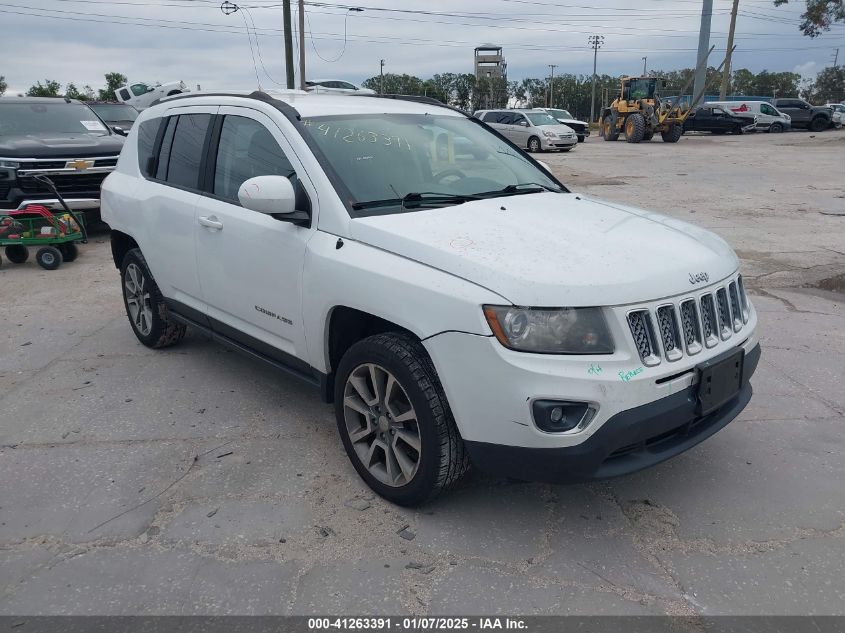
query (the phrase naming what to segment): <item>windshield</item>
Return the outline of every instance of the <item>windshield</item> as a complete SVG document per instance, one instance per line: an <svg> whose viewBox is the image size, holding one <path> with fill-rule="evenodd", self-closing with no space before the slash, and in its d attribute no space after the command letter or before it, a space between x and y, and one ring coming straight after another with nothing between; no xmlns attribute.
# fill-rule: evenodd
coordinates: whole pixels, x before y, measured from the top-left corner
<svg viewBox="0 0 845 633"><path fill-rule="evenodd" d="M549 109L548 112L553 116L558 119L574 119L574 118L569 111L561 109Z"/></svg>
<svg viewBox="0 0 845 633"><path fill-rule="evenodd" d="M507 195L533 193L547 188L559 190L559 185L516 149L482 126L466 118L452 115L378 114L317 117L303 120L306 133L315 143L319 152L348 192L340 191L350 206L359 207L350 211L354 217L405 212L417 209L422 205L407 205L401 200L412 194L444 194L436 201L437 207L458 204L463 200L447 199L443 196L494 196L493 192L524 184L531 184ZM375 201L392 201L392 203L373 206L365 204Z"/></svg>
<svg viewBox="0 0 845 633"><path fill-rule="evenodd" d="M625 98L630 100L643 99L654 99L656 88L656 80L650 78L648 79L632 79L626 86L628 93Z"/></svg>
<svg viewBox="0 0 845 633"><path fill-rule="evenodd" d="M132 106L120 104L91 104L89 107L93 110L103 119L107 121L135 121L140 113Z"/></svg>
<svg viewBox="0 0 845 633"><path fill-rule="evenodd" d="M536 113L525 113L533 125L537 126L548 125L559 125L559 121L549 114L545 112L538 112Z"/></svg>
<svg viewBox="0 0 845 633"><path fill-rule="evenodd" d="M61 102L56 104L36 103L0 103L0 136L64 134L81 134L104 135L109 134L108 130L91 110L85 105Z"/></svg>

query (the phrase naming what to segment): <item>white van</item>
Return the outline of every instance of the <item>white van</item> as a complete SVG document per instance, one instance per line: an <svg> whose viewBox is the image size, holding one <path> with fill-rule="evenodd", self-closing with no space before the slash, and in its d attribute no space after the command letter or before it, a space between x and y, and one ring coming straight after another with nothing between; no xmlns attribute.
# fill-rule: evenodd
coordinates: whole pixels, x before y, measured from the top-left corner
<svg viewBox="0 0 845 633"><path fill-rule="evenodd" d="M791 117L781 112L771 104L765 101L726 101L722 102L708 102L707 105L718 105L729 111L736 116L751 118L757 115L757 129L776 133L785 131L791 128Z"/></svg>

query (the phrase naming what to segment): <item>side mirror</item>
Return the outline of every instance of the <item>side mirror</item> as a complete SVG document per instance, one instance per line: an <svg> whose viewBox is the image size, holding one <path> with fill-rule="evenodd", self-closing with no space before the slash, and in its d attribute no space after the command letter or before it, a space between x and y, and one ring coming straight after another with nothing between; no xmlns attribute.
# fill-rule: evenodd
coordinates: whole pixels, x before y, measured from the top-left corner
<svg viewBox="0 0 845 633"><path fill-rule="evenodd" d="M270 215L279 214L287 216L295 213L295 192L293 186L288 178L275 175L269 175L250 178L241 185L238 191L238 199L243 207L250 210Z"/></svg>
<svg viewBox="0 0 845 633"><path fill-rule="evenodd" d="M124 137L128 136L128 132L125 130L120 126L112 126L112 131L116 134Z"/></svg>
<svg viewBox="0 0 845 633"><path fill-rule="evenodd" d="M518 122L518 125L524 127L528 127L529 125L527 121L523 120L522 120Z"/></svg>

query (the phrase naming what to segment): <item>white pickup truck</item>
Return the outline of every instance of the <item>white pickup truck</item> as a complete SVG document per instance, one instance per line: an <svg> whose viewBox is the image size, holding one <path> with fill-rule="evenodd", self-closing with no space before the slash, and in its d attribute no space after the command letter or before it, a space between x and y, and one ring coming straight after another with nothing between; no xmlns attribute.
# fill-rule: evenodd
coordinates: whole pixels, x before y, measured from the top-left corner
<svg viewBox="0 0 845 633"><path fill-rule="evenodd" d="M132 331L143 344L156 349L177 343L188 328L269 363L320 388L324 399L334 403L339 436L356 471L377 493L399 504L416 505L457 481L471 464L501 476L548 481L582 481L626 474L659 463L698 444L733 420L751 399L750 379L760 358L756 312L745 293L737 257L727 243L712 232L663 215L571 192L539 162L482 122L432 100L258 92L175 96L144 111L131 131L118 164L102 187L102 216L112 229L111 244Z"/></svg>
<svg viewBox="0 0 845 633"><path fill-rule="evenodd" d="M142 110L149 107L157 100L167 96L172 96L190 91L184 81L176 81L163 84L159 82L139 82L130 84L119 88L115 91L115 95L118 101L131 105L138 110Z"/></svg>

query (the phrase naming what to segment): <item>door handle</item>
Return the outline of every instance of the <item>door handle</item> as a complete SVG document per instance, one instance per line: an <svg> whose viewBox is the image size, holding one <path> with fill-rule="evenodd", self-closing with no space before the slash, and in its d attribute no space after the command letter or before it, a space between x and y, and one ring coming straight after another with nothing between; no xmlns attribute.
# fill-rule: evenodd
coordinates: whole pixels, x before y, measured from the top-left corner
<svg viewBox="0 0 845 633"><path fill-rule="evenodd" d="M198 223L203 226L214 229L221 230L223 229L223 223L217 220L216 216L200 216L198 219Z"/></svg>

